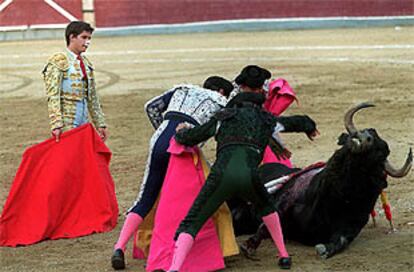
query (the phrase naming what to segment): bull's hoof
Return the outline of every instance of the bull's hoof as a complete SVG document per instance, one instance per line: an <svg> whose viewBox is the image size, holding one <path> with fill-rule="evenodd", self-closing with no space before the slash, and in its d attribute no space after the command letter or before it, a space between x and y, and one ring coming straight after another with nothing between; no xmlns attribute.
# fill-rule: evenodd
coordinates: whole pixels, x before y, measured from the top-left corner
<svg viewBox="0 0 414 272"><path fill-rule="evenodd" d="M323 259L327 259L329 257L328 255L328 251L325 245L323 244L317 244L315 247L315 249L318 255Z"/></svg>
<svg viewBox="0 0 414 272"><path fill-rule="evenodd" d="M278 264L281 269L290 269L292 264L292 262L291 257L281 257L283 258L279 258Z"/></svg>
<svg viewBox="0 0 414 272"><path fill-rule="evenodd" d="M256 249L248 246L248 242L247 244L246 242L241 245L240 246L240 250L245 257L252 260L258 261L259 260L256 256L255 258Z"/></svg>

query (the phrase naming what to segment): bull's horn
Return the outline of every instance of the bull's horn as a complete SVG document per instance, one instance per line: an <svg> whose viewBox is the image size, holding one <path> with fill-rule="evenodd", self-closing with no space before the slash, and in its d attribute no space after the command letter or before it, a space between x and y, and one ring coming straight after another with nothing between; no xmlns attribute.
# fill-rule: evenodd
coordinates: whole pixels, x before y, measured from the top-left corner
<svg viewBox="0 0 414 272"><path fill-rule="evenodd" d="M406 159L405 163L401 169L396 169L393 167L391 165L388 161L389 160L385 161L385 165L384 163L386 173L392 177L399 178L406 176L410 170L412 165L413 159L412 149L410 148L409 152Z"/></svg>
<svg viewBox="0 0 414 272"><path fill-rule="evenodd" d="M375 105L370 103L364 102L366 103L361 103L347 111L344 118L344 124L346 129L350 135L357 133L357 130L354 125L353 120L353 115L358 111L361 109L370 107L374 107Z"/></svg>

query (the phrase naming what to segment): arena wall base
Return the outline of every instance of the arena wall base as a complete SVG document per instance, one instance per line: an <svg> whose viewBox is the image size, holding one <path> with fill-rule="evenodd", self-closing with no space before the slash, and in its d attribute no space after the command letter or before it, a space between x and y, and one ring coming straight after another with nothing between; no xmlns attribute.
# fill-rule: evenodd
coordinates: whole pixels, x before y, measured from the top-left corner
<svg viewBox="0 0 414 272"><path fill-rule="evenodd" d="M201 22L174 24L165 24L149 25L131 26L107 28L96 28L95 36L115 36L138 35L169 34L207 32L226 32L249 31L263 31L286 30L311 29L348 28L381 27L414 26L414 16L395 16L391 17L347 17L301 18L275 19L254 19L232 20ZM58 39L63 38L64 25L54 26L49 28L47 25L35 26L23 26L10 28L0 27L0 41L23 40Z"/></svg>

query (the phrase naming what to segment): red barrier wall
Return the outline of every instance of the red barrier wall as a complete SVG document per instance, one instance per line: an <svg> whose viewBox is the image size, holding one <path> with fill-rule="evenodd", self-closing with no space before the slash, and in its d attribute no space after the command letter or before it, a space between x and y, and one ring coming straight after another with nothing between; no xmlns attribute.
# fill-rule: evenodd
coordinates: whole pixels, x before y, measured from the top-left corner
<svg viewBox="0 0 414 272"><path fill-rule="evenodd" d="M275 18L298 17L320 17L343 16L389 16L414 15L414 0L142 0L138 1L134 0L122 0L118 1L106 0L95 0L96 20L97 26L105 27L150 24L179 23L201 21L252 18Z"/></svg>
<svg viewBox="0 0 414 272"><path fill-rule="evenodd" d="M94 0L96 25L100 27L109 27L135 25L179 23L218 20L257 18L319 17L346 16L391 16L414 15L414 0L408 0ZM57 10L49 5L43 0L14 0L0 12L0 26L34 25L43 24L67 24L70 20ZM77 19L82 19L82 0L54 0L61 8ZM0 5L6 2L6 0L0 0Z"/></svg>
<svg viewBox="0 0 414 272"><path fill-rule="evenodd" d="M55 9L42 0L14 0L0 12L0 26L11 26L28 25L51 24L66 24L71 21ZM54 2L67 12L76 18L82 18L82 0L55 0ZM1 4L7 1L0 1Z"/></svg>

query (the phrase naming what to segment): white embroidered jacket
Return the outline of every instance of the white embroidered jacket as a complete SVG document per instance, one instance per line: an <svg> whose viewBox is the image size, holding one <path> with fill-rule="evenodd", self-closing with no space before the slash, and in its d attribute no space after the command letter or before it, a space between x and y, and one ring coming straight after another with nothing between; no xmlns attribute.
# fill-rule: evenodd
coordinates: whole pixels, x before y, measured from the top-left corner
<svg viewBox="0 0 414 272"><path fill-rule="evenodd" d="M226 105L227 99L218 92L210 90L194 85L186 85L179 85L152 99L145 104L145 109L150 121L154 128L158 128L161 123L170 116L182 116L187 118L191 118L194 122L194 124L203 124L209 120L217 111Z"/></svg>

